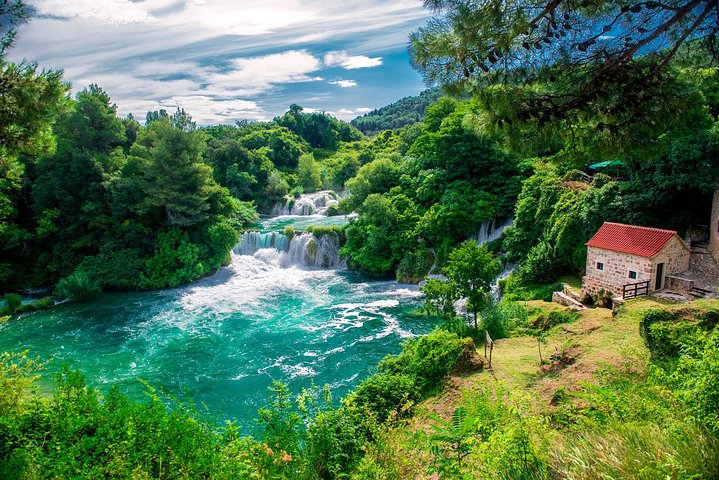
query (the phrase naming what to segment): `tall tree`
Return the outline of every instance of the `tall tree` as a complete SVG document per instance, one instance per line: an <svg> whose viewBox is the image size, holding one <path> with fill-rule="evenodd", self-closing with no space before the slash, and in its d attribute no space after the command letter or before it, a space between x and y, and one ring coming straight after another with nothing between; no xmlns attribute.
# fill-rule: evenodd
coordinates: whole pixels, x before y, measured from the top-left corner
<svg viewBox="0 0 719 480"><path fill-rule="evenodd" d="M206 220L221 196L227 195L227 190L219 186L212 177L212 168L201 162L205 137L184 111L179 111L171 117L161 117L150 122L145 130L141 132L131 154L139 158L142 164L141 173L137 181L144 198L138 207L141 212L159 218L164 218L171 225L190 225Z"/></svg>
<svg viewBox="0 0 719 480"><path fill-rule="evenodd" d="M499 262L485 246L480 246L472 240L463 243L450 253L448 265L444 269L445 275L456 285L459 295L467 299L474 316L474 328L478 328L477 320L479 311L487 302L489 298L491 282L499 275Z"/></svg>

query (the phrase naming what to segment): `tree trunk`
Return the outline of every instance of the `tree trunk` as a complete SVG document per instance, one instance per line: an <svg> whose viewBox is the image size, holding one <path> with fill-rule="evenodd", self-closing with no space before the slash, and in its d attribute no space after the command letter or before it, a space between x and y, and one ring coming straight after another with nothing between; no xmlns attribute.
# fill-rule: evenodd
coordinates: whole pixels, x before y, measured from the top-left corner
<svg viewBox="0 0 719 480"><path fill-rule="evenodd" d="M478 332L477 311L476 309L475 309L473 310L474 318L474 327Z"/></svg>

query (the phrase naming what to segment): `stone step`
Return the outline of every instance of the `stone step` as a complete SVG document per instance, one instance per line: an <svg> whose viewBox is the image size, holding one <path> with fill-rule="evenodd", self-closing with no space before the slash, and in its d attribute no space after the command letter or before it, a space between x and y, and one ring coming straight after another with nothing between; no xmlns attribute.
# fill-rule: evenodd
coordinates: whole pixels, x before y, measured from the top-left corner
<svg viewBox="0 0 719 480"><path fill-rule="evenodd" d="M713 295L715 292L712 291L704 288L698 287L695 286L690 292L689 294L694 297L697 298L706 298Z"/></svg>

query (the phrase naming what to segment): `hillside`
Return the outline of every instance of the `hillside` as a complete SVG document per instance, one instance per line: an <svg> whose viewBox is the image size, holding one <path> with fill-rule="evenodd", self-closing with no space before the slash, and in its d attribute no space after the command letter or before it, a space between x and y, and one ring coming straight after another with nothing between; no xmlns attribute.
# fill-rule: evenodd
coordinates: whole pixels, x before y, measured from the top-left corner
<svg viewBox="0 0 719 480"><path fill-rule="evenodd" d="M433 88L424 91L417 96L412 96L403 98L391 104L372 111L351 121L350 124L362 132L366 135L371 136L385 130L391 130L400 128L404 126L420 122L423 118L429 105L437 100L442 95L441 90L437 88Z"/></svg>
<svg viewBox="0 0 719 480"><path fill-rule="evenodd" d="M712 450L717 447L717 441L696 428L689 412L679 399L683 395L666 383L678 380L669 374L673 367L657 357L657 351L648 348L639 331L647 312L667 311L677 331L689 328L679 317L709 318L719 307L719 302L703 300L681 305L669 305L651 297L627 302L614 317L608 309L589 309L581 312L576 321L554 326L540 339L544 361L540 367L537 336L519 336L496 341L491 370L457 368L446 380L439 394L418 404L415 417L403 425L391 429L377 441L364 465L375 463L390 478L506 478L502 472L515 471L528 475L509 478L546 478L543 473L554 472L556 478L578 479L597 478L716 478L719 468ZM565 307L541 301L529 301L524 306L536 315L565 311ZM481 346L477 354L487 363ZM678 338L668 334L661 342Z"/></svg>

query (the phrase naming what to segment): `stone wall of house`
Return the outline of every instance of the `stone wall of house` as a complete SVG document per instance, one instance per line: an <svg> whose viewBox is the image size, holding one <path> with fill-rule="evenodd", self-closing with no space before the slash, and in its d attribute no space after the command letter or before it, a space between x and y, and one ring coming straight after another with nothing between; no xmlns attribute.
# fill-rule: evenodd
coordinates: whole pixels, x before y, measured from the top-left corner
<svg viewBox="0 0 719 480"><path fill-rule="evenodd" d="M709 227L710 229L710 235L709 250L717 262L719 263L719 189L714 193L711 218Z"/></svg>
<svg viewBox="0 0 719 480"><path fill-rule="evenodd" d="M639 256L592 247L588 247L586 274L583 278L583 293L591 295L596 294L600 289L609 290L616 296L621 298L624 285L646 281L651 281L653 272L651 259ZM637 272L637 279L629 278L629 271ZM597 263L602 263L604 267L602 271L597 268Z"/></svg>
<svg viewBox="0 0 719 480"><path fill-rule="evenodd" d="M657 265L661 262L665 264L664 270L665 280L667 275L675 275L686 272L690 269L691 252L684 242L678 236L674 236L659 253L653 258L652 267L653 270L651 278L650 291L655 290L656 282ZM666 286L663 283L662 287Z"/></svg>

